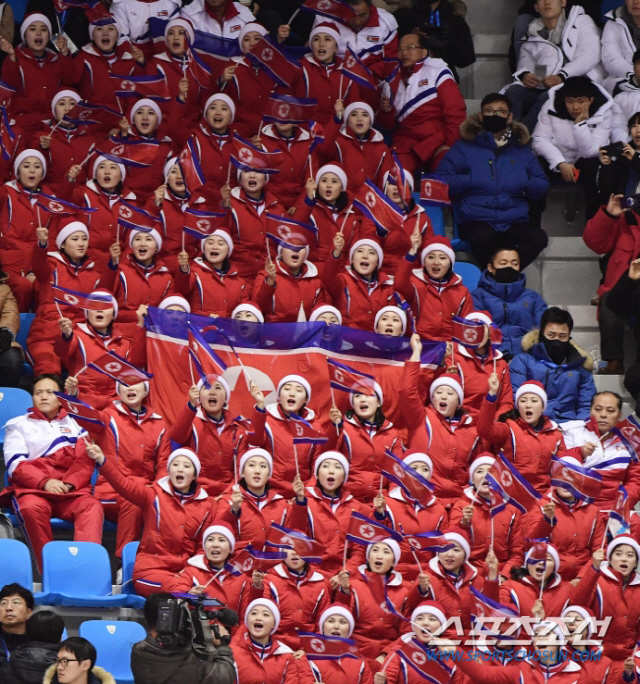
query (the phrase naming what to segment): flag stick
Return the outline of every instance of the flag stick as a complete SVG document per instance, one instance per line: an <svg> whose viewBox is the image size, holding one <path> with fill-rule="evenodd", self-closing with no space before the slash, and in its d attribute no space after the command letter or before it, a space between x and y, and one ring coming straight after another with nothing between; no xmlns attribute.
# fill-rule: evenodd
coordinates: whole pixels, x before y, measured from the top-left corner
<svg viewBox="0 0 640 684"><path fill-rule="evenodd" d="M493 550L494 544L494 516L490 514L490 550Z"/></svg>
<svg viewBox="0 0 640 684"><path fill-rule="evenodd" d="M411 549L412 553L418 566L420 574L424 573L418 557L414 549L412 547Z"/></svg>
<svg viewBox="0 0 640 684"><path fill-rule="evenodd" d="M343 219L341 226L339 230L340 233L343 234L344 227L347 219L348 217L353 204L350 204L345 213L345 217Z"/></svg>
<svg viewBox="0 0 640 684"><path fill-rule="evenodd" d="M185 233L183 228L182 235L182 250L184 253L185 249Z"/></svg>
<svg viewBox="0 0 640 684"><path fill-rule="evenodd" d="M296 476L299 477L300 475L298 458L297 451L297 446L294 442L293 446L296 471Z"/></svg>
<svg viewBox="0 0 640 684"><path fill-rule="evenodd" d="M346 570L347 557L348 547L348 541L345 537L345 543L343 557L343 570Z"/></svg>
<svg viewBox="0 0 640 684"><path fill-rule="evenodd" d="M60 21L60 17L57 11L55 12L56 18L56 20L58 28L58 33L60 37L62 34L62 29Z"/></svg>
<svg viewBox="0 0 640 684"><path fill-rule="evenodd" d="M348 85L345 93L344 98L345 99L347 98L351 87L353 83L353 81L350 81Z"/></svg>
<svg viewBox="0 0 640 684"><path fill-rule="evenodd" d="M301 10L299 7L298 9L296 9L289 19L287 23L288 26L290 26L292 22L296 17Z"/></svg>
<svg viewBox="0 0 640 684"><path fill-rule="evenodd" d="M36 206L38 222L38 226L42 226L40 211L40 208L37 202L36 201Z"/></svg>
<svg viewBox="0 0 640 684"><path fill-rule="evenodd" d="M62 122L62 117L59 121L52 127L49 135L52 135Z"/></svg>
<svg viewBox="0 0 640 684"><path fill-rule="evenodd" d="M544 576L543 577L541 581L539 596L539 600L542 600L544 587L544 581L545 583ZM545 561L544 567L546 570L546 558Z"/></svg>
<svg viewBox="0 0 640 684"><path fill-rule="evenodd" d="M311 154L309 153L308 157L309 173L309 177L312 178L313 178L312 164Z"/></svg>
<svg viewBox="0 0 640 684"><path fill-rule="evenodd" d="M269 263L273 263L270 251L270 247L268 238L266 236L265 238L266 250L267 254L267 258L269 262Z"/></svg>
<svg viewBox="0 0 640 684"><path fill-rule="evenodd" d="M237 454L238 444L236 443L234 447L233 456L234 479L234 480L236 487L238 484L237 457Z"/></svg>
<svg viewBox="0 0 640 684"><path fill-rule="evenodd" d="M95 143L93 143L90 147L88 151L88 155L84 158L84 160L78 165L82 167L89 160L93 153L93 151L95 147Z"/></svg>
<svg viewBox="0 0 640 684"><path fill-rule="evenodd" d="M74 377L77 378L82 373L87 370L88 366L89 365L85 365L76 373L75 373Z"/></svg>
<svg viewBox="0 0 640 684"><path fill-rule="evenodd" d="M58 301L54 299L54 302L60 318L64 318L64 317L61 311Z"/></svg>
<svg viewBox="0 0 640 684"><path fill-rule="evenodd" d="M334 392L334 388L330 385L331 396L332 400L332 404L333 406L337 406L336 404ZM335 424L336 430L338 437L340 433L339 425Z"/></svg>
<svg viewBox="0 0 640 684"><path fill-rule="evenodd" d="M396 654L397 652L394 651L391 655L391 656L384 664L381 670L382 674L383 673L387 670L386 669L391 662L393 658Z"/></svg>
<svg viewBox="0 0 640 684"><path fill-rule="evenodd" d="M339 85L339 99L341 100L343 99L342 94L343 83L344 75L341 73Z"/></svg>
<svg viewBox="0 0 640 684"><path fill-rule="evenodd" d="M215 573L212 577L204 586L205 588L209 586L220 574L221 573L225 570L225 569L224 565L222 568Z"/></svg>
<svg viewBox="0 0 640 684"><path fill-rule="evenodd" d="M228 171L226 185L229 185L230 181L231 170L232 164L230 160L228 167Z"/></svg>
<svg viewBox="0 0 640 684"><path fill-rule="evenodd" d="M606 544L608 531L609 531L610 523L610 518L608 518L604 533L602 542L601 546L601 550L603 550Z"/></svg>

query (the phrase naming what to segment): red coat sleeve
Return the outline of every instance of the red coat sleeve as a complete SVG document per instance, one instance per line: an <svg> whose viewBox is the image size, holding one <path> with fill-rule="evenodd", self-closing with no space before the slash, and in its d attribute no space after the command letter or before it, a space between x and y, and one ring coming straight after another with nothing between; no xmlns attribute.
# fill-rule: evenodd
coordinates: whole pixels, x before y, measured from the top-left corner
<svg viewBox="0 0 640 684"><path fill-rule="evenodd" d="M404 418L408 429L411 430L417 429L424 421L425 411L423 402L419 392L420 381L420 363L410 361L406 361L404 366L402 382L402 386L400 389L400 395L401 403L404 407Z"/></svg>
<svg viewBox="0 0 640 684"><path fill-rule="evenodd" d="M75 455L74 462L61 479L66 484L74 485L75 490L79 490L89 485L95 468L95 463L87 454L84 439L79 438L75 447Z"/></svg>
<svg viewBox="0 0 640 684"><path fill-rule="evenodd" d="M497 408L497 401L490 401L486 398L482 401L482 405L477 418L477 429L480 437L496 445L502 445L509 439L510 433L509 427L504 423L495 422L495 416Z"/></svg>
<svg viewBox="0 0 640 684"><path fill-rule="evenodd" d="M604 207L601 207L595 215L586 224L583 234L583 239L586 245L593 251L599 254L609 253L613 251L617 243L624 217L614 218L607 213Z"/></svg>
<svg viewBox="0 0 640 684"><path fill-rule="evenodd" d="M266 425L267 415L266 410L261 410L255 405L252 418L252 425L253 431L248 436L248 441L252 446L263 447L267 444L268 439L266 431Z"/></svg>
<svg viewBox="0 0 640 684"><path fill-rule="evenodd" d="M275 285L271 286L266 281L267 276L266 271L262 270L257 273L253 288L253 296L255 301L259 306L263 314L271 313L273 308L272 302L276 293L277 285L277 276L276 279Z"/></svg>
<svg viewBox="0 0 640 684"><path fill-rule="evenodd" d="M192 409L188 401L179 412L176 417L169 431L169 438L180 445L183 446L189 442L191 436L193 423L196 416L196 411Z"/></svg>
<svg viewBox="0 0 640 684"><path fill-rule="evenodd" d="M190 266L188 273L184 273L179 267L174 273L174 288L177 293L187 297L192 293L194 286L195 288L196 278Z"/></svg>
<svg viewBox="0 0 640 684"><path fill-rule="evenodd" d="M454 79L445 79L437 89L438 95L438 100L441 104L442 113L446 128L445 139L445 144L450 147L460 138L460 125L466 120L466 105L459 88Z"/></svg>
<svg viewBox="0 0 640 684"><path fill-rule="evenodd" d="M125 477L120 471L117 465L117 460L111 455L107 455L103 464L100 468L100 472L112 486L116 492L129 501L142 508L149 504L155 496L153 488L149 486L147 482L141 478L129 476Z"/></svg>
<svg viewBox="0 0 640 684"><path fill-rule="evenodd" d="M47 255L47 247L41 247L38 241L33 247L32 256L32 271L36 277L37 281L42 284L48 282L52 271Z"/></svg>
<svg viewBox="0 0 640 684"><path fill-rule="evenodd" d="M342 280L340 276L340 269L342 261L342 255L336 259L332 252L325 261L321 275L322 284L333 299L338 298L342 292Z"/></svg>
<svg viewBox="0 0 640 684"><path fill-rule="evenodd" d="M41 489L48 480L57 476L51 467L41 459L37 459L33 461L24 461L15 468L11 477L12 483L26 489Z"/></svg>
<svg viewBox="0 0 640 684"><path fill-rule="evenodd" d="M416 263L417 259L409 256L399 261L394 280L394 289L413 306L415 305L415 291L410 280L413 268Z"/></svg>

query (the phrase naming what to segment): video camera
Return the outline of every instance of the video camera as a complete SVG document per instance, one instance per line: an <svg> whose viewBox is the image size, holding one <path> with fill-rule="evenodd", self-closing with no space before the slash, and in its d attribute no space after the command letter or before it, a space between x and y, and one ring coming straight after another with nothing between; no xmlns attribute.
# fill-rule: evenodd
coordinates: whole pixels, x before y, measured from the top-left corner
<svg viewBox="0 0 640 684"><path fill-rule="evenodd" d="M218 628L219 623L228 628L238 625L238 616L236 612L215 599L207 599L202 595L176 594L174 598L161 601L158 606L158 616L156 625L157 641L162 648L184 648L190 645L195 655L205 659L215 651L214 640L224 645L228 645L230 641L229 635L221 635Z"/></svg>

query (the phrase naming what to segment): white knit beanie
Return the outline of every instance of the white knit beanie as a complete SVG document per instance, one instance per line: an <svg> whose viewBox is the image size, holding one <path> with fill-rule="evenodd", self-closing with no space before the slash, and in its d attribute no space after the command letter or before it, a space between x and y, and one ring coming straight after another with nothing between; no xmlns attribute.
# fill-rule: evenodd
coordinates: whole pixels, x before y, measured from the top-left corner
<svg viewBox="0 0 640 684"><path fill-rule="evenodd" d="M327 451L320 455L317 459L314 466L314 475L317 479L320 466L325 460L332 459L338 461L342 466L345 472L344 482L347 482L349 471L349 463L346 457L342 453L335 451Z"/></svg>
<svg viewBox="0 0 640 684"><path fill-rule="evenodd" d="M263 598L257 598L249 604L245 612L244 623L248 628L248 616L255 606L261 606L265 607L273 614L275 621L275 625L271 632L271 634L276 632L280 623L281 615L277 605L271 600Z"/></svg>
<svg viewBox="0 0 640 684"><path fill-rule="evenodd" d="M366 238L365 239L361 239L355 242L351 248L349 254L349 260L351 264L353 261L353 257L355 252L359 247L366 246L371 247L376 253L378 257L378 262L377 267L380 268L383 262L383 252L381 247L376 241Z"/></svg>
<svg viewBox="0 0 640 684"><path fill-rule="evenodd" d="M149 235L153 238L156 243L157 247L157 252L160 252L163 242L162 238L159 232L154 229L149 230L130 230L129 245L133 249L133 241L136 235L140 234L140 233Z"/></svg>
<svg viewBox="0 0 640 684"><path fill-rule="evenodd" d="M162 112L160 108L156 102L148 98L144 98L137 101L130 111L129 116L130 123L133 124L133 118L138 109L145 106L151 108L155 113L157 117L157 126L161 125L162 119Z"/></svg>
<svg viewBox="0 0 640 684"><path fill-rule="evenodd" d="M181 456L188 458L194 466L197 478L199 476L201 469L201 465L200 461L198 457L192 450L185 448L179 448L170 453L167 462L167 470L168 470L172 462L176 457Z"/></svg>
<svg viewBox="0 0 640 684"><path fill-rule="evenodd" d="M326 608L319 618L319 629L320 633L323 633L324 624L328 618L334 615L338 615L346 619L349 624L349 632L347 636L350 637L355 627L355 622L352 614L346 607L339 605L333 605Z"/></svg>
<svg viewBox="0 0 640 684"><path fill-rule="evenodd" d="M281 389L286 384L290 382L295 382L301 385L305 389L307 397L306 398L306 402L310 401L311 397L311 387L309 383L306 379L299 375L295 374L290 374L283 377L279 382L277 387L276 394L279 397Z"/></svg>
<svg viewBox="0 0 640 684"><path fill-rule="evenodd" d="M244 467L249 459L257 457L263 458L269 464L270 476L273 471L273 459L271 454L267 450L260 448L252 448L245 452L242 456L239 463L239 473L241 477L242 475Z"/></svg>
<svg viewBox="0 0 640 684"><path fill-rule="evenodd" d="M76 232L83 232L89 239L89 231L86 225L79 221L72 221L61 229L56 238L56 246L61 250L62 243L71 235Z"/></svg>
<svg viewBox="0 0 640 684"><path fill-rule="evenodd" d="M399 307L391 305L389 305L382 308L376 313L374 321L374 330L376 330L378 323L380 319L384 314L389 312L394 313L399 316L402 322L402 334L403 336L406 332L408 322L407 315L406 311Z"/></svg>

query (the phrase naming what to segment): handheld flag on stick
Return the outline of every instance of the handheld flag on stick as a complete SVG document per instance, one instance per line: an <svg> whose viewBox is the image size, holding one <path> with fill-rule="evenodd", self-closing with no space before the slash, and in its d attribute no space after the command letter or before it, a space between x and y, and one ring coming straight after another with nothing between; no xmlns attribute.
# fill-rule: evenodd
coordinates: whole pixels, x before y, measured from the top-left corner
<svg viewBox="0 0 640 684"><path fill-rule="evenodd" d="M342 74L348 78L354 81L360 86L375 90L378 84L375 77L353 50L348 44L345 54L344 60L341 66Z"/></svg>
<svg viewBox="0 0 640 684"><path fill-rule="evenodd" d="M472 595L473 603L471 617L474 622L478 625L480 631L486 636L504 639L515 639L515 636L503 636L499 629L493 630L485 624L485 621L497 621L497 627L506 620L513 621L519 617L518 611L499 603L477 590L475 587L471 586L470 591Z"/></svg>
<svg viewBox="0 0 640 684"><path fill-rule="evenodd" d="M282 95L272 94L268 100L266 110L263 118L265 122L275 122L285 124L289 123L300 124L307 122L314 116L317 100L312 98L297 98L287 95Z"/></svg>
<svg viewBox="0 0 640 684"><path fill-rule="evenodd" d="M444 534L437 530L414 534L410 534L404 535L404 539L414 551L427 551L435 553L442 553L454 548L455 544L445 538Z"/></svg>
<svg viewBox="0 0 640 684"><path fill-rule="evenodd" d="M140 162L130 158L115 155L115 154L103 152L99 150L96 150L96 154L105 158L117 164L122 164L125 166L129 166L133 168L147 168L151 166L151 164Z"/></svg>
<svg viewBox="0 0 640 684"><path fill-rule="evenodd" d="M403 641L401 646L397 651L398 656L403 660L424 679L432 684L449 684L454 673L455 667L449 667L446 660L437 656L437 651L430 650L413 638L408 641Z"/></svg>
<svg viewBox="0 0 640 684"><path fill-rule="evenodd" d="M290 88L300 73L301 70L299 65L287 58L275 43L266 37L263 37L245 53L245 57L256 66L262 68L271 80L283 88Z"/></svg>
<svg viewBox="0 0 640 684"><path fill-rule="evenodd" d="M300 7L301 10L314 13L332 20L337 21L348 26L350 20L357 16L355 10L349 5L341 0L305 0Z"/></svg>
<svg viewBox="0 0 640 684"><path fill-rule="evenodd" d="M560 487L572 493L577 498L588 503L593 503L599 496L602 484L602 477L597 471L572 464L564 459L553 455L551 463L551 484L556 487Z"/></svg>
<svg viewBox="0 0 640 684"><path fill-rule="evenodd" d="M200 332L192 325L188 323L189 353L189 357L193 378L198 377L202 380L205 388L209 389L218 377L222 375L227 370L227 366L206 341Z"/></svg>
<svg viewBox="0 0 640 684"><path fill-rule="evenodd" d="M163 75L140 76L122 75L111 73L110 76L117 97L126 98L134 97L139 98L148 98L158 102L165 102L171 99L169 91L168 85Z"/></svg>
<svg viewBox="0 0 640 684"><path fill-rule="evenodd" d="M381 474L391 481L396 483L410 498L420 503L427 503L432 497L434 488L432 484L418 473L386 449L381 466Z"/></svg>
<svg viewBox="0 0 640 684"><path fill-rule="evenodd" d="M311 424L299 415L292 412L290 414L292 428L294 433L293 440L294 445L299 444L307 444L318 445L326 443L328 439L324 434L316 431Z"/></svg>
<svg viewBox="0 0 640 684"><path fill-rule="evenodd" d="M87 310L100 311L113 307L113 302L108 294L93 294L78 292L55 285L51 285L54 299L58 303L72 307L78 310Z"/></svg>
<svg viewBox="0 0 640 684"><path fill-rule="evenodd" d="M77 125L101 125L102 127L110 129L116 127L120 122L123 114L105 106L93 104L88 102L79 102L67 113L62 117L65 122Z"/></svg>
<svg viewBox="0 0 640 684"><path fill-rule="evenodd" d="M178 158L178 162L184 182L189 192L194 192L205 184L206 179L201 166L200 158L196 149L193 139L189 138L185 147Z"/></svg>
<svg viewBox="0 0 640 684"><path fill-rule="evenodd" d="M360 394L374 395L374 379L372 375L369 375L327 357L327 361L331 388L355 394Z"/></svg>
<svg viewBox="0 0 640 684"><path fill-rule="evenodd" d="M542 497L507 459L501 451L485 477L489 486L506 500L523 513L525 513L538 503Z"/></svg>
<svg viewBox="0 0 640 684"><path fill-rule="evenodd" d="M451 202L448 196L448 184L428 176L423 176L421 180L420 198L420 202L424 204L436 206L450 206Z"/></svg>
<svg viewBox="0 0 640 684"><path fill-rule="evenodd" d="M281 549L291 549L304 561L310 563L320 563L322 560L322 555L325 549L322 544L311 538L296 530L289 529L275 523L271 523L266 540L266 544Z"/></svg>
<svg viewBox="0 0 640 684"><path fill-rule="evenodd" d="M233 147L230 158L232 164L237 168L244 171L255 171L266 174L274 174L279 172L279 169L275 167L279 160L280 151L270 152L264 151L238 135L234 134L232 143Z"/></svg>
<svg viewBox="0 0 640 684"><path fill-rule="evenodd" d="M91 368L110 377L114 380L128 387L143 382L148 381L154 376L138 368L112 351L102 355L87 365Z"/></svg>
<svg viewBox="0 0 640 684"><path fill-rule="evenodd" d="M471 320L452 315L452 328L453 326L452 340L468 348L476 349L481 346L483 341L485 323L480 321Z"/></svg>
<svg viewBox="0 0 640 684"><path fill-rule="evenodd" d="M103 413L80 400L74 396L68 395L62 392L54 392L63 408L77 421L87 423L94 425L106 426Z"/></svg>
<svg viewBox="0 0 640 684"><path fill-rule="evenodd" d="M226 214L222 213L212 212L197 210L192 207L188 207L184 212L183 216L184 220L184 227L183 229L185 233L200 240L209 237L226 217Z"/></svg>
<svg viewBox="0 0 640 684"><path fill-rule="evenodd" d="M356 642L352 639L333 636L328 636L315 633L298 631L297 636L300 641L300 646L305 652L308 660L335 660L346 657L357 658L358 647Z"/></svg>
<svg viewBox="0 0 640 684"><path fill-rule="evenodd" d="M368 179L367 179L353 200L353 206L357 208L376 225L377 232L380 237L386 237L391 230L399 228L403 224L404 216L400 208L388 197Z"/></svg>
<svg viewBox="0 0 640 684"><path fill-rule="evenodd" d="M400 543L403 538L401 534L390 528L357 512L352 512L346 537L348 541L363 545L367 545L391 538Z"/></svg>

